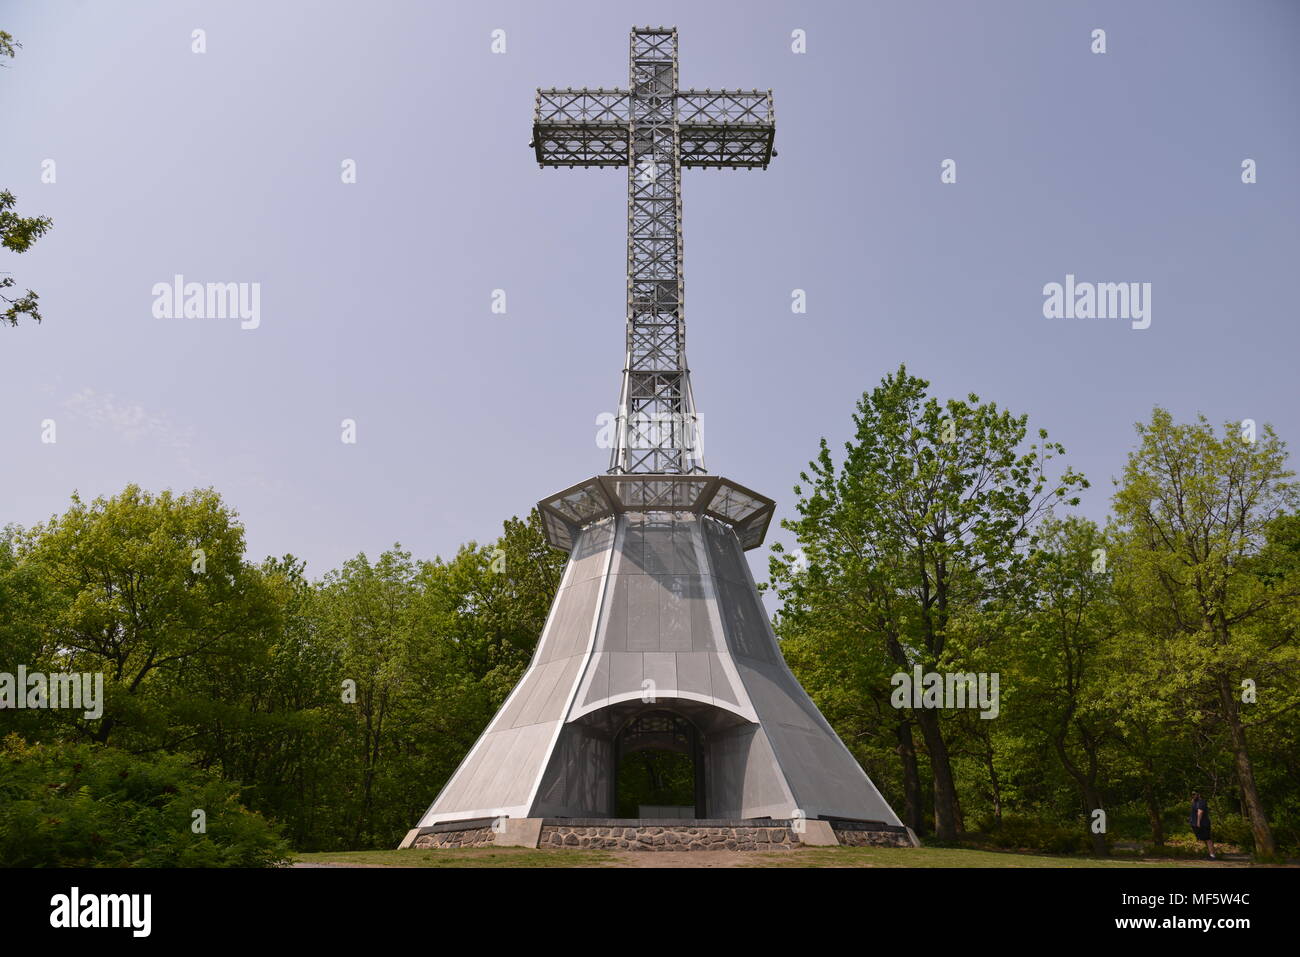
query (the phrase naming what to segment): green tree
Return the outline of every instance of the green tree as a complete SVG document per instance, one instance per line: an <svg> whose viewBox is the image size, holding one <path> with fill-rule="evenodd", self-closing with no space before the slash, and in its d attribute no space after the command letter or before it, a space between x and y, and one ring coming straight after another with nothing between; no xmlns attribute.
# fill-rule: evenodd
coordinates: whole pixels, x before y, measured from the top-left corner
<svg viewBox="0 0 1300 957"><path fill-rule="evenodd" d="M24 217L15 212L16 197L9 190L0 190L0 246L16 253L24 252L53 226L53 220L46 216ZM25 314L37 322L41 321L38 294L29 289L21 296L11 297L2 291L12 288L16 282L11 275L3 274L0 284L0 320L16 326L20 315ZM8 32L0 31L0 57L14 58L21 45Z"/></svg>
<svg viewBox="0 0 1300 957"><path fill-rule="evenodd" d="M52 671L104 672L106 704L102 719L86 722L78 714L60 718L74 723L74 734L102 743L118 742L122 731L139 747L164 747L175 726L176 709L184 706L175 680L188 669L237 665L271 612L259 576L245 565L243 528L212 489L177 496L167 491L154 496L131 484L119 495L85 504L75 493L69 511L21 534L16 553L26 572L39 577L38 601L28 611L39 618L40 661Z"/></svg>
<svg viewBox="0 0 1300 957"><path fill-rule="evenodd" d="M1287 466L1285 445L1267 424L1258 437L1243 438L1237 425L1228 422L1221 437L1203 415L1190 424L1177 424L1166 410L1155 408L1149 423L1137 425L1139 445L1130 455L1113 501L1118 525L1123 535L1118 585L1135 615L1163 645L1152 656L1171 661L1178 681L1162 691L1182 695L1204 708L1227 732L1234 769L1258 854L1273 857L1277 848L1258 785L1248 729L1267 725L1296 707L1297 684L1276 677L1293 672L1296 655L1295 604L1300 592L1285 533L1270 551L1269 532L1297 503L1298 489ZM1243 682L1250 680L1260 688L1260 702L1244 701Z"/></svg>
<svg viewBox="0 0 1300 957"><path fill-rule="evenodd" d="M876 653L899 670L946 671L975 651L963 638L962 617L1004 599L1022 584L1027 570L1025 550L1033 545L1035 524L1058 502L1076 503L1070 492L1088 483L1068 468L1058 479L1049 478L1047 465L1064 450L1039 430L1040 444L1025 445L1028 422L974 396L942 402L927 395L929 383L900 369L859 400L854 418L856 430L838 467L823 437L818 457L800 477L809 492L796 485L798 518L782 524L796 534L803 560L776 551L771 563L772 580L790 613L828 621L828 630L849 640L869 642ZM940 716L934 709L916 708L911 716L922 733L933 777L936 837L954 841L962 827L956 781Z"/></svg>
<svg viewBox="0 0 1300 957"><path fill-rule="evenodd" d="M1079 518L1044 522L1033 575L1032 607L1022 628L1015 632L1017 670L1009 675L1015 688L1015 720L1029 736L1046 738L1062 767L1076 787L1095 854L1108 854L1105 834L1092 828L1092 814L1107 807L1102 794L1103 750L1113 722L1102 703L1102 692L1111 678L1105 667L1105 649L1116 629L1110 598L1110 575L1107 543L1095 523Z"/></svg>
<svg viewBox="0 0 1300 957"><path fill-rule="evenodd" d="M199 767L216 769L227 779L243 783L246 803L282 823L287 837L301 850L349 847L355 810L349 803L356 772L349 737L354 730L352 708L342 702L341 648L321 634L317 612L320 599L317 588L307 580L303 563L290 555L264 561L257 570L274 611L251 637L250 646L237 667L210 666L189 668L177 682L186 707L175 712L179 743Z"/></svg>
<svg viewBox="0 0 1300 957"><path fill-rule="evenodd" d="M398 733L393 718L409 680L412 606L417 592L416 569L409 553L395 545L372 564L363 553L345 563L341 570L328 574L321 585L321 636L337 647L343 680L349 683L341 696L355 716L352 740L357 749L354 766L359 771L352 845L373 844L380 824L392 745Z"/></svg>

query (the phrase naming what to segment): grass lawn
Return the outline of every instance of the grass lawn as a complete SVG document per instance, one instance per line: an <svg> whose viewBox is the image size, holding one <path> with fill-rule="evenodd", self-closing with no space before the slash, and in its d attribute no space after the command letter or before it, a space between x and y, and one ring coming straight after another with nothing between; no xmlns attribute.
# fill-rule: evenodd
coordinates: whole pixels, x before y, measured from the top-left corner
<svg viewBox="0 0 1300 957"><path fill-rule="evenodd" d="M1192 861L1121 858L1101 859L955 848L807 847L785 852L730 851L644 852L563 849L492 848L488 847L434 850L392 850L304 853L295 857L296 866L405 867L797 867L1044 868L1098 868L1228 866L1233 864Z"/></svg>
<svg viewBox="0 0 1300 957"><path fill-rule="evenodd" d="M485 847L433 850L416 849L301 853L294 858L294 865L321 866L390 867L583 867L614 866L614 853L598 850L574 849L541 850L522 848L495 848Z"/></svg>

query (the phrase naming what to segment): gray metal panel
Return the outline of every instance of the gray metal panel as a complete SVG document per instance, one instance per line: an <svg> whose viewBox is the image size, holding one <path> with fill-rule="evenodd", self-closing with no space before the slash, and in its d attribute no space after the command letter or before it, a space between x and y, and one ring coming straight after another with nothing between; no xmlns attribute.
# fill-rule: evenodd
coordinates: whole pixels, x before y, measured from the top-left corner
<svg viewBox="0 0 1300 957"><path fill-rule="evenodd" d="M727 529L715 521L705 521L703 525L713 574L717 578L736 583L745 582L745 574L740 564L744 558L731 548L731 542L727 540Z"/></svg>
<svg viewBox="0 0 1300 957"><path fill-rule="evenodd" d="M723 579L719 581L720 601L730 650L735 656L752 658L768 663L774 662L779 654L774 642L765 631L766 619L762 612L759 598L751 589L730 580Z"/></svg>
<svg viewBox="0 0 1300 957"><path fill-rule="evenodd" d="M460 808L471 809L483 809L509 806L515 778L537 766L542 756L539 749L534 746L535 736L530 729L509 729L489 734L470 768L463 769L467 774L458 773L451 786L440 797L434 808L435 812Z"/></svg>
<svg viewBox="0 0 1300 957"><path fill-rule="evenodd" d="M514 728L538 723L545 704L563 674L565 661L562 659L549 662L542 666L542 671L538 679L534 684L528 700L518 714L514 722Z"/></svg>
<svg viewBox="0 0 1300 957"><path fill-rule="evenodd" d="M664 577L660 594L660 635L659 648L663 651L688 651L692 649L691 626L691 599L699 595L701 588L698 576L685 576L675 575Z"/></svg>
<svg viewBox="0 0 1300 957"><path fill-rule="evenodd" d="M592 619L603 583L600 579L591 579L569 586L566 598L567 613L563 629L558 629L552 640L552 660L569 656L584 654L589 640Z"/></svg>
<svg viewBox="0 0 1300 957"><path fill-rule="evenodd" d="M558 635L566 633L572 626L572 603L568 600L572 594L572 585L565 584L558 591L551 610L548 626L539 643L529 668L546 663L553 659ZM572 576L566 576L567 581Z"/></svg>
<svg viewBox="0 0 1300 957"><path fill-rule="evenodd" d="M678 522L674 527L672 532L673 548L673 567L676 573L684 575L698 575L701 571L696 555L693 528L694 522Z"/></svg>
<svg viewBox="0 0 1300 957"><path fill-rule="evenodd" d="M609 653L597 653L594 657L593 662L589 669L590 679L582 703L587 705L608 697L609 693Z"/></svg>
<svg viewBox="0 0 1300 957"><path fill-rule="evenodd" d="M660 647L660 596L661 586L655 578L649 575L631 575L626 577L628 581L628 624L627 645L628 651L658 651Z"/></svg>
<svg viewBox="0 0 1300 957"><path fill-rule="evenodd" d="M712 697L713 693L709 670L709 654L696 652L677 653L676 660L677 685L680 692Z"/></svg>
<svg viewBox="0 0 1300 957"><path fill-rule="evenodd" d="M752 737L745 767L742 813L742 817L758 814L761 809L784 805L792 796L783 775L784 768L778 765L771 747L765 726L759 726Z"/></svg>
<svg viewBox="0 0 1300 957"><path fill-rule="evenodd" d="M609 655L610 662L609 693L611 698L634 692L639 694L642 689L641 683L643 678L643 657L642 653L614 652Z"/></svg>
<svg viewBox="0 0 1300 957"><path fill-rule="evenodd" d="M638 515L631 515L625 525L624 539L620 549L620 556L623 565L620 569L621 574L644 573L644 562L645 540L642 516Z"/></svg>
<svg viewBox="0 0 1300 957"><path fill-rule="evenodd" d="M657 697L665 697L677 690L676 655L672 653L656 652L650 652L643 655L643 680L647 679L653 682L651 688Z"/></svg>
<svg viewBox="0 0 1300 957"><path fill-rule="evenodd" d="M520 723L519 716L537 693L540 686L544 684L552 662L550 655L545 655L545 661L540 653L521 678L510 699L489 725L487 731L500 731L500 729L517 727ZM562 616L555 614L555 622L559 623Z"/></svg>
<svg viewBox="0 0 1300 957"><path fill-rule="evenodd" d="M485 756L483 774L476 776L469 789L466 800L470 807L479 808L498 800L503 808L517 802L517 781L522 773L527 773L536 763L539 755L534 744L533 734L523 729L515 729L513 734L502 733L494 736L493 747Z"/></svg>
<svg viewBox="0 0 1300 957"><path fill-rule="evenodd" d="M612 743L595 731L580 725L568 724L562 731L530 815L536 817L559 816L570 817L593 816L608 816L610 810L607 805L611 791Z"/></svg>
<svg viewBox="0 0 1300 957"><path fill-rule="evenodd" d="M543 702L535 718L534 723L541 722L550 723L563 719L581 667L584 663L584 657L575 655L557 663L562 669L557 681Z"/></svg>
<svg viewBox="0 0 1300 957"><path fill-rule="evenodd" d="M600 551L579 559L575 568L575 572L571 586L589 582L600 579L603 573L604 555Z"/></svg>
<svg viewBox="0 0 1300 957"><path fill-rule="evenodd" d="M705 582L702 576L699 580L700 592L698 596L688 599L691 618L691 650L698 652L709 652L721 650L722 646L721 636L715 633L713 622L714 603L707 599L705 593Z"/></svg>
<svg viewBox="0 0 1300 957"><path fill-rule="evenodd" d="M614 576L609 584L610 596L606 623L603 627L602 634L598 640L598 649L612 651L626 651L628 631L628 598L629 580L634 576L619 574Z"/></svg>
<svg viewBox="0 0 1300 957"><path fill-rule="evenodd" d="M707 753L706 784L708 789L707 804L710 815L743 818L768 815L779 817L790 815L779 812L771 815L772 810L788 808L790 801L781 771L775 762L762 729L758 726L751 725L731 729L715 736Z"/></svg>
<svg viewBox="0 0 1300 957"><path fill-rule="evenodd" d="M734 688L722 660L722 656L717 653L710 653L708 657L710 668L711 684L713 696L718 699L733 704L739 704L739 697Z"/></svg>
<svg viewBox="0 0 1300 957"><path fill-rule="evenodd" d="M673 525L661 522L646 523L645 530L644 569L647 574L657 577L677 572L673 539Z"/></svg>

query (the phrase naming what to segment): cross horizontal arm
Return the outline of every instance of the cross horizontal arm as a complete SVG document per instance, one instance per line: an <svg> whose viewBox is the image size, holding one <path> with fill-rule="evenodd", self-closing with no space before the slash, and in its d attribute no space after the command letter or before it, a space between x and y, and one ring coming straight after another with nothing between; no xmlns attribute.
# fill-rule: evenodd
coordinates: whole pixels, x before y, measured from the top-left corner
<svg viewBox="0 0 1300 957"><path fill-rule="evenodd" d="M556 167L627 166L630 121L630 93L623 89L549 89L537 91L532 144L539 165ZM774 112L771 91L686 90L673 93L680 136L681 165L685 167L766 168L773 154Z"/></svg>

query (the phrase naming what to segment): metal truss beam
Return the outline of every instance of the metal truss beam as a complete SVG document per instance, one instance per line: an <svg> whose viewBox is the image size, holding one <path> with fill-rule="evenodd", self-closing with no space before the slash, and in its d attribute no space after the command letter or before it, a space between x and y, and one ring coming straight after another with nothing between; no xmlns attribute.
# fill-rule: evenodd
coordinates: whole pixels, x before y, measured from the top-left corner
<svg viewBox="0 0 1300 957"><path fill-rule="evenodd" d="M681 166L732 169L765 169L773 157L774 113L772 93L754 90L686 90L674 95L682 144ZM532 144L540 167L620 167L626 165L631 94L626 90L584 89L550 89L537 91Z"/></svg>

